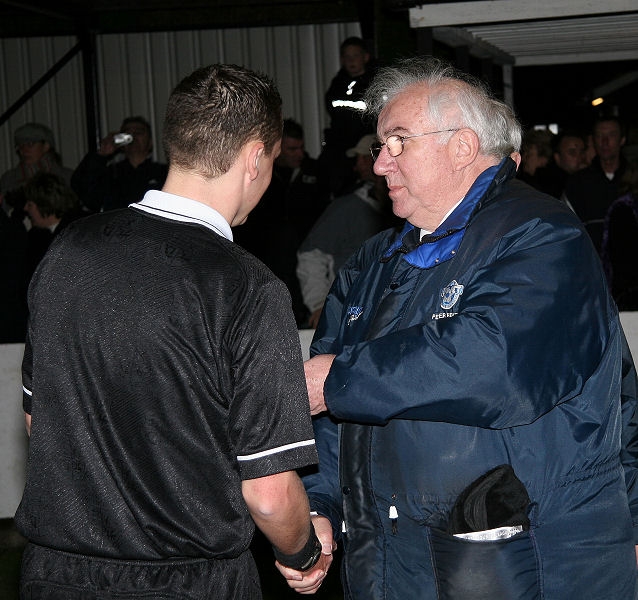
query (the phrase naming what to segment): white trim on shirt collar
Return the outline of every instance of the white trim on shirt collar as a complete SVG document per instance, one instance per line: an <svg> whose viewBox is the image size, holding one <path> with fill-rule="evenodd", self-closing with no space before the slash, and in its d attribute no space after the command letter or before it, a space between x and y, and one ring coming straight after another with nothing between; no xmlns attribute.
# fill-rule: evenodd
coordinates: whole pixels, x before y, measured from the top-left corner
<svg viewBox="0 0 638 600"><path fill-rule="evenodd" d="M149 190L140 202L131 204L128 206L145 212L180 222L194 223L202 225L233 242L233 235L230 225L218 211L200 202L184 197L157 190Z"/></svg>

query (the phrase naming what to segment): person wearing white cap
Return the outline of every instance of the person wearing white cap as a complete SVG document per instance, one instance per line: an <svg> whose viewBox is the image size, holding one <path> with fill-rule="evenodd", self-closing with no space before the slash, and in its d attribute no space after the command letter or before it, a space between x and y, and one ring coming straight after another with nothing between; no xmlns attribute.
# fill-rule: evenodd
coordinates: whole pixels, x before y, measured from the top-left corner
<svg viewBox="0 0 638 600"><path fill-rule="evenodd" d="M337 272L346 261L366 240L391 225L391 219L386 186L383 178L374 174L370 146L377 139L373 133L362 137L356 146L347 150L346 155L350 158L356 158L354 169L358 177L357 186L352 192L334 200L321 215L301 245L297 257L297 273L304 302L311 313L308 322L311 328L316 327L326 297Z"/></svg>

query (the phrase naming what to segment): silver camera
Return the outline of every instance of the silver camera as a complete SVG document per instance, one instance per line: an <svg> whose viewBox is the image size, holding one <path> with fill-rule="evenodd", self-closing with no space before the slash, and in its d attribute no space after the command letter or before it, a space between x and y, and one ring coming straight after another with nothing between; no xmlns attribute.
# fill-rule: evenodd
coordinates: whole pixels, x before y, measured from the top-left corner
<svg viewBox="0 0 638 600"><path fill-rule="evenodd" d="M133 140L133 135L126 133L118 133L113 136L115 146L124 146L130 144Z"/></svg>

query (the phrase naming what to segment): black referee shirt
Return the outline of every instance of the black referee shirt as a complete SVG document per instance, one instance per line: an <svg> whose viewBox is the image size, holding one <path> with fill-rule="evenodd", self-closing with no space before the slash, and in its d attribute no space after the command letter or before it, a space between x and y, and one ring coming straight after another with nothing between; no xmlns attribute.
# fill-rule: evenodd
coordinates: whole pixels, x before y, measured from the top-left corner
<svg viewBox="0 0 638 600"><path fill-rule="evenodd" d="M29 291L30 323L23 367L24 407L33 417L25 492L15 519L23 535L38 544L75 553L130 559L156 559L172 557L235 557L249 546L254 527L241 493L241 481L317 463L298 336L286 288L263 264L232 242L230 227L217 212L198 202L152 190L141 202L126 209L96 215L71 224L54 243L35 274Z"/></svg>

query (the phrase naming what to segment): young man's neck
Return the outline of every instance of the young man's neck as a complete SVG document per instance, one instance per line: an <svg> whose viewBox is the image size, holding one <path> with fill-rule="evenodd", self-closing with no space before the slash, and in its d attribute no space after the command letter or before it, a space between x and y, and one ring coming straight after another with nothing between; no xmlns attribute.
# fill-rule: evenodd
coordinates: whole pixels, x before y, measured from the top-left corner
<svg viewBox="0 0 638 600"><path fill-rule="evenodd" d="M227 222L231 225L238 209L240 192L236 184L237 180L225 174L216 178L207 178L199 174L174 168L169 168L168 175L162 191L194 200L212 208L221 214Z"/></svg>

